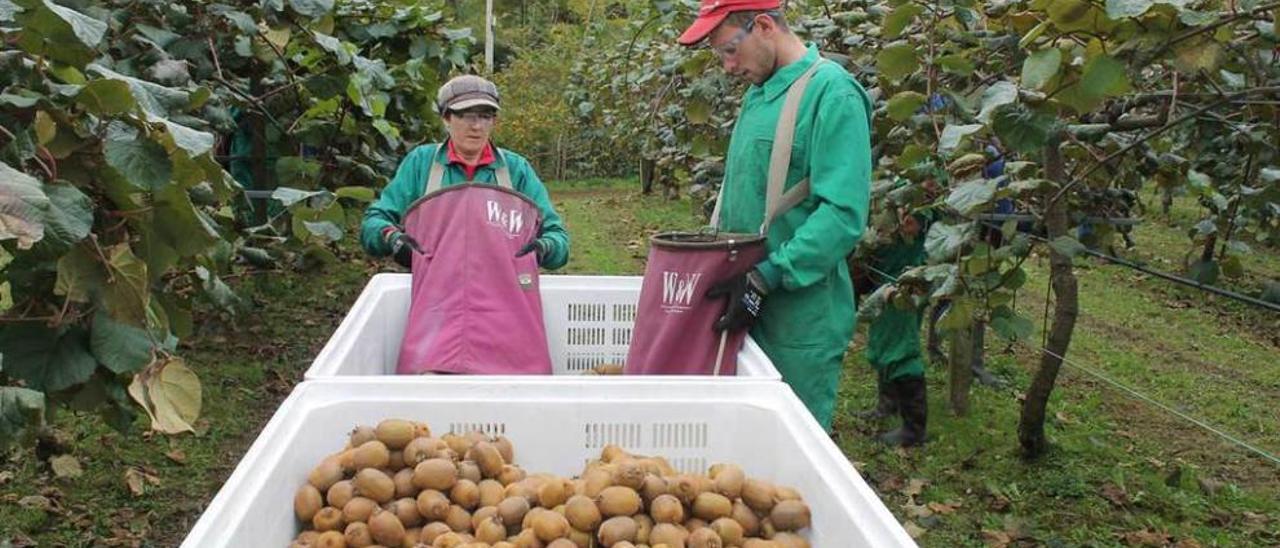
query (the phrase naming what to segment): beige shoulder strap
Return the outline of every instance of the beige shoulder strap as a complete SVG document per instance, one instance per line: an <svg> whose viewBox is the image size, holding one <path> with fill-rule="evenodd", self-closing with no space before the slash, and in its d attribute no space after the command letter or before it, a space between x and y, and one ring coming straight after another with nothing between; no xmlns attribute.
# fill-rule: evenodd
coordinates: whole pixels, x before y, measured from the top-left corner
<svg viewBox="0 0 1280 548"><path fill-rule="evenodd" d="M510 190L515 190L512 181L505 156L496 145L493 148L500 162L500 166L495 171L495 176L498 186Z"/></svg>
<svg viewBox="0 0 1280 548"><path fill-rule="evenodd" d="M438 161L440 149L445 148L446 144L440 144L433 155L427 183L424 193L426 195L438 190L442 187L444 164ZM494 151L501 163L501 164L495 171L495 176L498 186L510 190L514 190L509 170L507 166L505 157L499 148L494 146Z"/></svg>

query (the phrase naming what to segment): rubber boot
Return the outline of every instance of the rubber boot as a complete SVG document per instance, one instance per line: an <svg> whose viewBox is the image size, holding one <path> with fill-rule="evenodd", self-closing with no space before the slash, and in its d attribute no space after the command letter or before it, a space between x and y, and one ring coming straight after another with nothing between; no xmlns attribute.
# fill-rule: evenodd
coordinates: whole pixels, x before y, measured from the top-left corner
<svg viewBox="0 0 1280 548"><path fill-rule="evenodd" d="M899 407L899 412L903 422L900 427L880 436L880 441L886 444L907 447L923 444L926 440L927 410L927 403L926 384L923 377L908 377L899 379L893 382L893 388Z"/></svg>
<svg viewBox="0 0 1280 548"><path fill-rule="evenodd" d="M860 411L854 413L855 417L866 420L879 420L897 414L898 409L896 400L891 392L891 384L878 380L877 384L878 392L878 403L874 408Z"/></svg>

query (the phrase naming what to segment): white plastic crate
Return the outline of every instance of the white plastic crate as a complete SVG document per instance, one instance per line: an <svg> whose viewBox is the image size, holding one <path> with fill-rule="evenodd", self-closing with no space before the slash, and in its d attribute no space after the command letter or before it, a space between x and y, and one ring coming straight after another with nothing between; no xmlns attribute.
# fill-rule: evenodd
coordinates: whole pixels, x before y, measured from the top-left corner
<svg viewBox="0 0 1280 548"><path fill-rule="evenodd" d="M628 351L642 280L640 276L540 276L540 286L553 375L578 375L599 364L624 362ZM396 364L410 305L411 275L386 273L374 275L357 300L305 374L307 380L336 377L395 375ZM761 349L748 337L738 356L737 377L780 380L781 376ZM614 379L618 376L592 376L597 380Z"/></svg>
<svg viewBox="0 0 1280 548"><path fill-rule="evenodd" d="M528 471L573 476L607 444L613 443L636 453L666 456L682 472L703 472L717 461L738 463L747 474L798 489L811 508L813 520L807 535L815 548L889 547L915 545L887 508L784 384L765 381L726 382L705 379L677 381L647 378L601 383L574 377L496 377L494 382L455 377L366 378L310 380L299 385L279 408L184 541L183 547L284 546L301 531L292 510L293 495L322 457L340 450L350 430L359 423L372 425L387 417L427 421L435 434L480 430L509 437L515 446L515 462Z"/></svg>

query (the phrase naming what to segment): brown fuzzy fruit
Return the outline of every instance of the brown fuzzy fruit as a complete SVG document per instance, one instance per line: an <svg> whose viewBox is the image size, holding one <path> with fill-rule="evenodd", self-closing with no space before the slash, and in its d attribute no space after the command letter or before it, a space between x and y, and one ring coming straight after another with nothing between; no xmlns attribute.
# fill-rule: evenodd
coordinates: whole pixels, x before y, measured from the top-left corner
<svg viewBox="0 0 1280 548"><path fill-rule="evenodd" d="M391 511L375 511L368 523L371 536L379 544L386 546L396 546L400 545L406 533L404 525Z"/></svg>
<svg viewBox="0 0 1280 548"><path fill-rule="evenodd" d="M625 516L630 516L639 512L642 508L642 501L638 493L630 488L619 486L611 486L602 490L596 500L601 512L604 517Z"/></svg>
<svg viewBox="0 0 1280 548"><path fill-rule="evenodd" d="M637 461L624 461L618 463L613 470L611 478L613 485L624 486L638 491L643 487L647 473L644 468Z"/></svg>
<svg viewBox="0 0 1280 548"><path fill-rule="evenodd" d="M608 471L600 468L596 468L586 472L583 476L585 483L585 489L582 493L589 497L596 497L606 488L612 485L612 474Z"/></svg>
<svg viewBox="0 0 1280 548"><path fill-rule="evenodd" d="M495 479L496 479L505 486L524 480L527 476L526 472L521 467L514 465L508 464L503 466L502 470Z"/></svg>
<svg viewBox="0 0 1280 548"><path fill-rule="evenodd" d="M344 534L346 545L355 548L364 548L374 544L374 540L367 524L362 522L354 522L347 525Z"/></svg>
<svg viewBox="0 0 1280 548"><path fill-rule="evenodd" d="M741 494L742 488L746 478L742 469L736 465L728 464L722 466L717 472L713 479L713 487L714 491L732 500L738 498Z"/></svg>
<svg viewBox="0 0 1280 548"><path fill-rule="evenodd" d="M475 531L483 521L490 518L494 518L500 521L500 517L496 506L486 506L478 509L471 514L471 522L472 530Z"/></svg>
<svg viewBox="0 0 1280 548"><path fill-rule="evenodd" d="M760 518L740 499L735 501L731 517L735 521L742 527L745 536L750 537L757 536L760 529Z"/></svg>
<svg viewBox="0 0 1280 548"><path fill-rule="evenodd" d="M651 504L659 496L668 493L668 487L666 482L662 477L655 475L648 475L645 479L644 484L640 491L641 497L646 505Z"/></svg>
<svg viewBox="0 0 1280 548"><path fill-rule="evenodd" d="M665 544L673 548L685 548L685 544L689 534L682 526L670 524L663 523L655 525L649 536L649 542L652 547L661 544Z"/></svg>
<svg viewBox="0 0 1280 548"><path fill-rule="evenodd" d="M472 529L471 518L471 514L463 508L456 505L450 507L449 512L444 521L455 531L461 533L470 533Z"/></svg>
<svg viewBox="0 0 1280 548"><path fill-rule="evenodd" d="M316 548L346 548L347 544L343 533L339 531L329 531L321 533L318 537L315 544Z"/></svg>
<svg viewBox="0 0 1280 548"><path fill-rule="evenodd" d="M790 532L778 532L770 539L781 546L781 548L810 548L811 546L808 540L796 533Z"/></svg>
<svg viewBox="0 0 1280 548"><path fill-rule="evenodd" d="M450 491L450 498L453 503L458 505L469 511L476 509L479 505L480 493L478 486L470 480L464 479L458 480Z"/></svg>
<svg viewBox="0 0 1280 548"><path fill-rule="evenodd" d="M422 524L422 517L418 510L414 499L405 497L394 501L388 505L386 509L395 515L399 519L406 529L417 527Z"/></svg>
<svg viewBox="0 0 1280 548"><path fill-rule="evenodd" d="M495 480L487 479L478 483L479 499L480 506L497 506L500 502L506 498L504 486Z"/></svg>
<svg viewBox="0 0 1280 548"><path fill-rule="evenodd" d="M419 535L419 542L430 545L440 536L452 532L452 529L445 523L438 521L429 524L423 527Z"/></svg>
<svg viewBox="0 0 1280 548"><path fill-rule="evenodd" d="M404 462L402 451L389 451L389 462L386 469L392 472L398 472L408 467Z"/></svg>
<svg viewBox="0 0 1280 548"><path fill-rule="evenodd" d="M392 478L395 489L395 498L414 497L420 490L414 486L412 480L413 474L413 470L409 468L403 468L395 473Z"/></svg>
<svg viewBox="0 0 1280 548"><path fill-rule="evenodd" d="M511 463L515 462L514 457L514 446L510 440L504 436L498 436L493 439L492 443L498 450L505 463Z"/></svg>
<svg viewBox="0 0 1280 548"><path fill-rule="evenodd" d="M608 444L602 449L601 460L607 463L612 463L616 461L631 457L631 455L625 450L614 444Z"/></svg>
<svg viewBox="0 0 1280 548"><path fill-rule="evenodd" d="M339 508L343 508L350 500L356 496L353 483L349 480L342 480L332 485L326 494L325 499L329 506Z"/></svg>
<svg viewBox="0 0 1280 548"><path fill-rule="evenodd" d="M516 548L544 548L545 544L537 537L533 529L529 528L523 528L520 533L509 539Z"/></svg>
<svg viewBox="0 0 1280 548"><path fill-rule="evenodd" d="M703 528L708 527L708 523L698 518L694 517L687 520L684 524L685 529L691 533L695 531Z"/></svg>
<svg viewBox="0 0 1280 548"><path fill-rule="evenodd" d="M724 496L717 493L705 492L699 495L695 500L692 510L694 516L702 520L709 522L713 521L718 518L731 516L732 510L732 501Z"/></svg>
<svg viewBox="0 0 1280 548"><path fill-rule="evenodd" d="M578 548L578 545L571 540L567 538L560 538L554 540L547 544L546 548Z"/></svg>
<svg viewBox="0 0 1280 548"><path fill-rule="evenodd" d="M365 468L357 473L352 481L356 493L379 503L386 503L394 498L396 491L395 483L388 475L380 470L372 468Z"/></svg>
<svg viewBox="0 0 1280 548"><path fill-rule="evenodd" d="M755 479L747 479L744 483L741 494L742 500L753 510L760 513L766 513L771 510L776 501L774 489L773 485L766 481Z"/></svg>
<svg viewBox="0 0 1280 548"><path fill-rule="evenodd" d="M565 516L574 529L586 531L591 531L601 524L602 516L594 501L584 495L575 495L568 500L565 505Z"/></svg>
<svg viewBox="0 0 1280 548"><path fill-rule="evenodd" d="M375 429L375 436L377 440L382 442L389 450L399 450L404 448L415 436L415 425L409 421L398 419L388 419L379 423Z"/></svg>
<svg viewBox="0 0 1280 548"><path fill-rule="evenodd" d="M792 500L802 500L801 494L793 488L779 485L775 487L775 495L777 501Z"/></svg>
<svg viewBox="0 0 1280 548"><path fill-rule="evenodd" d="M531 507L527 499L520 497L508 497L500 502L497 506L497 510L503 524L517 524L522 523L526 514L530 511Z"/></svg>
<svg viewBox="0 0 1280 548"><path fill-rule="evenodd" d="M492 544L503 540L507 538L506 529L499 520L491 517L484 520L475 528L475 536L477 541Z"/></svg>
<svg viewBox="0 0 1280 548"><path fill-rule="evenodd" d="M473 445L467 455L469 459L477 463L484 478L495 478L501 473L504 465L508 464L503 458L498 448L488 441L481 441Z"/></svg>
<svg viewBox="0 0 1280 548"><path fill-rule="evenodd" d="M637 524L637 532L635 542L647 545L649 536L655 524L654 520L648 515L641 513L632 517Z"/></svg>
<svg viewBox="0 0 1280 548"><path fill-rule="evenodd" d="M767 540L755 538L749 538L744 541L743 548L783 548L780 544L771 540Z"/></svg>
<svg viewBox="0 0 1280 548"><path fill-rule="evenodd" d="M415 503L417 509L420 514L430 522L444 520L448 515L451 504L448 498L441 492L434 490L424 490L417 495Z"/></svg>
<svg viewBox="0 0 1280 548"><path fill-rule="evenodd" d="M401 451L403 460L406 467L414 467L422 461L437 457L438 451L447 447L443 442L437 439L428 437L418 437L410 441Z"/></svg>
<svg viewBox="0 0 1280 548"><path fill-rule="evenodd" d="M317 488L309 484L305 484L298 489L295 495L294 502L294 507L295 513L299 520L305 522L309 522L324 505L320 492Z"/></svg>
<svg viewBox="0 0 1280 548"><path fill-rule="evenodd" d="M367 468L376 468L380 469L388 467L390 460L390 453L386 445L379 441L375 440L362 444L354 449L352 455L352 469L358 471Z"/></svg>
<svg viewBox="0 0 1280 548"><path fill-rule="evenodd" d="M532 527L538 539L547 542L567 536L570 528L570 525L566 518L558 513L551 511L547 511L538 514L533 520Z"/></svg>
<svg viewBox="0 0 1280 548"><path fill-rule="evenodd" d="M669 492L684 504L691 506L697 497L701 492L699 482L695 477L688 475L681 475L676 478L674 482L668 482Z"/></svg>
<svg viewBox="0 0 1280 548"><path fill-rule="evenodd" d="M572 484L566 480L561 478L554 478L543 482L537 491L538 505L547 508L553 508L565 504L568 499L572 495L571 491L573 488Z"/></svg>
<svg viewBox="0 0 1280 548"><path fill-rule="evenodd" d="M799 500L789 499L777 503L770 512L770 520L778 531L797 531L808 527L811 522L810 510L806 504Z"/></svg>
<svg viewBox="0 0 1280 548"><path fill-rule="evenodd" d="M376 502L367 498L358 496L351 499L342 509L342 513L343 517L346 522L366 522L378 506Z"/></svg>
<svg viewBox="0 0 1280 548"><path fill-rule="evenodd" d="M458 475L459 479L466 479L477 484L484 479L479 466L473 461L467 460L458 463Z"/></svg>
<svg viewBox="0 0 1280 548"><path fill-rule="evenodd" d="M446 443L449 449L459 455L465 455L466 453L474 443L474 440L466 437L450 433L439 438Z"/></svg>
<svg viewBox="0 0 1280 548"><path fill-rule="evenodd" d="M431 437L431 430L428 424L424 422L415 421L413 422L414 428L414 437Z"/></svg>
<svg viewBox="0 0 1280 548"><path fill-rule="evenodd" d="M332 507L325 507L316 512L312 519L313 528L318 532L322 532L334 530L341 530L344 525L344 519L342 511Z"/></svg>
<svg viewBox="0 0 1280 548"><path fill-rule="evenodd" d="M603 546L612 546L620 542L632 542L636 541L638 527L635 521L628 517L619 516L608 519L601 524L597 536Z"/></svg>
<svg viewBox="0 0 1280 548"><path fill-rule="evenodd" d="M743 526L735 520L731 518L720 518L711 523L708 527L720 537L723 545L728 546L740 546L745 536Z"/></svg>
<svg viewBox="0 0 1280 548"><path fill-rule="evenodd" d="M685 522L684 508L680 501L675 497L668 494L663 494L654 499L649 508L649 513L657 523L662 523L679 524Z"/></svg>
<svg viewBox="0 0 1280 548"><path fill-rule="evenodd" d="M701 528L691 533L687 540L688 548L723 548L724 544L722 540L716 532L709 528Z"/></svg>
<svg viewBox="0 0 1280 548"><path fill-rule="evenodd" d="M413 485L420 489L430 489L440 491L446 491L452 488L457 481L457 466L450 460L439 458L433 458L420 463L414 468Z"/></svg>
<svg viewBox="0 0 1280 548"><path fill-rule="evenodd" d="M369 441L376 439L376 432L374 428L366 425L362 425L354 428L350 435L349 441L350 447L357 447Z"/></svg>
<svg viewBox="0 0 1280 548"><path fill-rule="evenodd" d="M336 460L330 459L326 459L311 471L308 476L308 482L320 492L325 492L334 484L343 479L344 473L342 466Z"/></svg>
<svg viewBox="0 0 1280 548"><path fill-rule="evenodd" d="M471 548L466 546L473 538L468 535L461 534L456 532L449 532L437 538L430 548Z"/></svg>

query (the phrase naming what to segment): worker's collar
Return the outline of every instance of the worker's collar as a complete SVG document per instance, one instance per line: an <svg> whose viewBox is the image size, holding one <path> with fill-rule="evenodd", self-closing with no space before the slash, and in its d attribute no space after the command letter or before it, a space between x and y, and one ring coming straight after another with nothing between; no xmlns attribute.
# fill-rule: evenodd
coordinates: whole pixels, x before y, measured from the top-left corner
<svg viewBox="0 0 1280 548"><path fill-rule="evenodd" d="M762 84L754 87L762 91L765 101L773 101L785 93L794 82L802 76L819 57L817 46L813 43L807 43L807 53L800 59L778 69Z"/></svg>
<svg viewBox="0 0 1280 548"><path fill-rule="evenodd" d="M460 164L464 166L476 167L488 165L494 163L496 159L491 142L486 144L479 157L475 163L468 163L458 152L452 140L447 141L447 151L446 155L447 163L452 164Z"/></svg>

